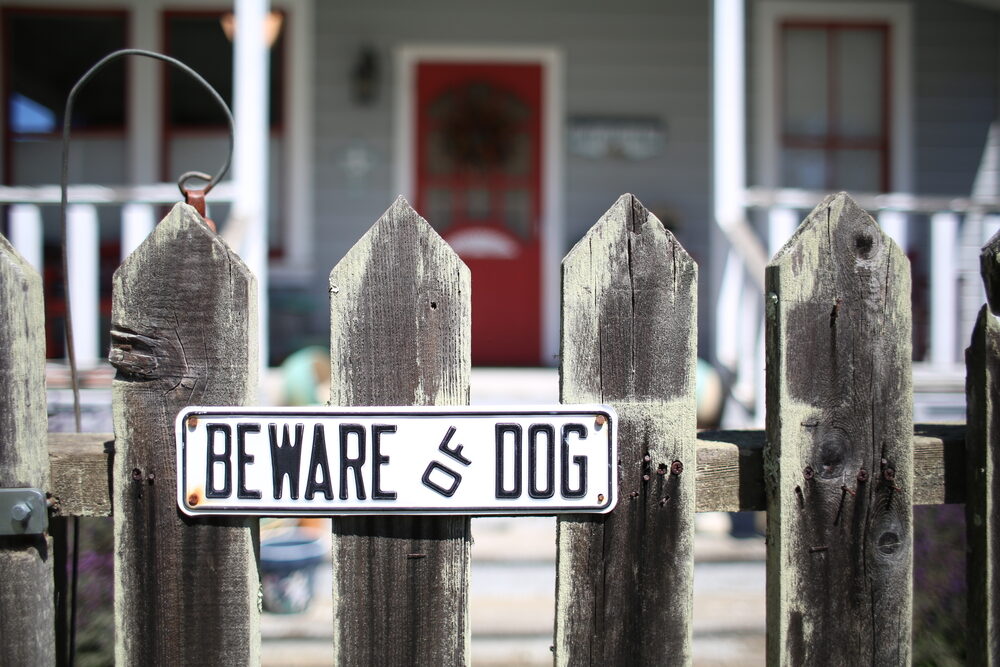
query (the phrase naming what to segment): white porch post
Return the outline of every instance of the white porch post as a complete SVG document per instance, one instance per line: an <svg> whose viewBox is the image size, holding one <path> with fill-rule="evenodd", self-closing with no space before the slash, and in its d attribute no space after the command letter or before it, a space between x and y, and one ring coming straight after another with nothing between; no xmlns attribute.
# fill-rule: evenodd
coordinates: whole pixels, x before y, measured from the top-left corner
<svg viewBox="0 0 1000 667"><path fill-rule="evenodd" d="M40 273L44 270L42 264L43 250L43 226L40 209L37 205L29 204L15 204L10 207L10 241L26 261Z"/></svg>
<svg viewBox="0 0 1000 667"><path fill-rule="evenodd" d="M744 0L715 0L713 23L713 200L716 223L723 229L733 228L743 217L743 195L745 188L745 115Z"/></svg>
<svg viewBox="0 0 1000 667"><path fill-rule="evenodd" d="M70 204L67 209L67 229L68 273L72 278L68 283L72 310L74 346L77 364L80 369L94 368L103 356L99 341L99 224L96 206L89 204Z"/></svg>
<svg viewBox="0 0 1000 667"><path fill-rule="evenodd" d="M235 141L233 165L235 188L232 223L244 231L239 252L258 281L259 345L261 369L265 369L268 356L267 324L268 320L268 235L267 226L268 204L268 106L269 72L268 49L265 39L265 23L269 9L269 0L235 0L234 68L234 95Z"/></svg>

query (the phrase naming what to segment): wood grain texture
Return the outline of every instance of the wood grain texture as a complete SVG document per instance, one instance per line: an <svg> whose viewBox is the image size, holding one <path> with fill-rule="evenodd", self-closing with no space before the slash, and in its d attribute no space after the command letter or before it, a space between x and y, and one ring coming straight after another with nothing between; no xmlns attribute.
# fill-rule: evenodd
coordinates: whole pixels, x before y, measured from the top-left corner
<svg viewBox="0 0 1000 667"><path fill-rule="evenodd" d="M188 518L177 507L174 421L179 410L188 405L248 405L257 389L257 324L255 280L245 265L214 232L210 231L192 207L178 203L147 239L115 272L113 283L111 363L118 369L112 387L115 441L114 471L116 662L121 665L256 665L260 654L259 611L260 584L256 554L259 542L258 520L242 518Z"/></svg>
<svg viewBox="0 0 1000 667"><path fill-rule="evenodd" d="M42 283L40 276L17 252L4 236L0 236L0 408L0 488L28 488L47 489L49 485L49 464L45 445L47 424L44 363L45 359ZM52 540L46 535L0 537L0 665L55 665L55 618L53 600ZM0 515L0 521L10 522L12 517Z"/></svg>
<svg viewBox="0 0 1000 667"><path fill-rule="evenodd" d="M910 658L911 634L913 450L912 423L910 282L908 261L900 250L844 192L824 199L772 261L766 271L767 439L764 480L768 488L768 663L777 665L846 664L906 665Z"/></svg>
<svg viewBox="0 0 1000 667"><path fill-rule="evenodd" d="M461 405L468 404L470 372L470 272L456 254L402 198L397 200L331 272L331 404L343 406L392 405ZM337 665L460 665L469 663L468 585L470 561L470 525L468 517L342 517L334 520L333 559L334 654Z"/></svg>
<svg viewBox="0 0 1000 667"><path fill-rule="evenodd" d="M559 519L555 644L556 664L620 665L683 664L691 661L692 549L695 502L695 392L697 266L675 239L633 196L624 194L563 261L561 400L565 403L610 403L619 413L618 505L609 515L566 517Z"/></svg>
<svg viewBox="0 0 1000 667"><path fill-rule="evenodd" d="M114 452L114 434L70 433L48 433L48 450L51 472L51 485L49 491L53 502L51 510L54 516L112 516L111 506Z"/></svg>
<svg viewBox="0 0 1000 667"><path fill-rule="evenodd" d="M967 619L968 663L978 665L1000 665L1000 529L1000 392L1000 326L995 315L1000 308L1000 235L996 235L982 250L981 265L989 302L980 312L966 356L967 372L967 499L966 506L968 609Z"/></svg>

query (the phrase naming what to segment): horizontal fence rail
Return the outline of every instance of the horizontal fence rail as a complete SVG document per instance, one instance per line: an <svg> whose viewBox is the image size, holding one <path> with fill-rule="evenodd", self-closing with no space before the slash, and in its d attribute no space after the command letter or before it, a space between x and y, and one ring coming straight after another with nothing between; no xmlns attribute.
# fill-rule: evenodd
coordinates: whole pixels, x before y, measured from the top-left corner
<svg viewBox="0 0 1000 667"><path fill-rule="evenodd" d="M698 432L696 441L695 512L711 512L766 511L763 452L766 433L762 430L723 430ZM52 480L50 490L55 500L53 511L57 516L112 516L112 506L109 488L110 469L115 450L114 433L48 433L48 450ZM965 425L918 424L914 426L913 445L915 470L912 501L914 505L960 504L966 500L965 462Z"/></svg>
<svg viewBox="0 0 1000 667"><path fill-rule="evenodd" d="M632 195L622 196L563 262L562 401L611 403L621 416L618 505L608 515L559 518L554 660L560 664L690 664L695 512L761 510L768 513L768 664L906 664L911 653L912 505L965 503L968 519L969 663L998 664L997 458L1000 333L995 318L1000 239L983 250L982 265L993 310L983 309L968 352L968 425L913 425L910 355L909 264L895 240L843 192L820 203L768 265L765 292L739 306L768 324L753 343L767 360L767 429L696 432L694 414L697 267L677 241ZM259 664L259 533L254 519L182 517L176 505L173 418L186 405L246 405L256 385L255 282L238 256L185 205L178 205L115 272L111 351L115 434L49 434L46 441L41 405L43 354L39 344L41 296L37 272L4 240L0 282L5 304L0 330L0 487L33 487L49 492L50 517L113 516L115 525L117 660L122 664ZM345 405L463 405L469 399L469 272L462 262L420 216L400 198L330 273L332 402ZM466 664L469 659L469 517L356 517L333 521L334 652L337 664ZM61 589L46 554L52 541L39 534L0 537L0 664L53 664L53 594Z"/></svg>

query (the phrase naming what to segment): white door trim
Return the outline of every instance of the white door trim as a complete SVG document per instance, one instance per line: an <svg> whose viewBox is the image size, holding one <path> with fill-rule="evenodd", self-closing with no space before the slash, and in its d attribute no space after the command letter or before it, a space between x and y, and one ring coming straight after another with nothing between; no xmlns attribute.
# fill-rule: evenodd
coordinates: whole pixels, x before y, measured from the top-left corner
<svg viewBox="0 0 1000 667"><path fill-rule="evenodd" d="M542 66L543 146L541 182L543 201L541 216L541 307L540 320L542 328L540 366L555 366L559 347L559 268L564 235L563 143L564 91L562 54L558 49L546 47L417 44L398 47L396 55L394 156L394 185L397 192L412 200L415 194L414 181L414 108L416 93L416 64L421 61L537 63Z"/></svg>
<svg viewBox="0 0 1000 667"><path fill-rule="evenodd" d="M862 19L885 21L891 28L891 115L889 133L890 189L899 192L913 192L913 158L912 10L909 4L898 2L824 2L806 3L783 0L762 2L758 5L754 33L754 52L756 65L754 69L755 115L756 181L766 188L778 187L780 168L778 152L779 120L776 73L776 47L780 22L789 19Z"/></svg>

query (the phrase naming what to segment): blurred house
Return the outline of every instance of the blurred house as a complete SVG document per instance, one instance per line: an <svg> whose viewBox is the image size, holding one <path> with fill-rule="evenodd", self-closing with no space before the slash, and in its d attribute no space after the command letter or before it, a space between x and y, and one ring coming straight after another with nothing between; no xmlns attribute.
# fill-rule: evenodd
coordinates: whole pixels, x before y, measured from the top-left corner
<svg viewBox="0 0 1000 667"><path fill-rule="evenodd" d="M553 365L558 351L558 262L622 192L632 192L674 232L701 266L699 353L720 366L737 402L752 414L761 399L760 268L823 193L843 189L860 194L896 193L894 199L867 197L866 203L914 260L915 357L944 367L959 363L970 311L981 303L976 267L966 261L993 228L998 193L986 141L1000 101L1000 0L867 2L739 0L622 0L429 2L274 0L266 45L269 62L267 227L270 362L327 338L326 274L401 192L473 269L474 364ZM71 83L104 53L129 46L163 51L193 65L230 100L234 83L232 32L224 30L229 3L152 0L35 0L0 4L3 95L2 183L12 187L57 183L61 113ZM184 170L214 171L225 155L226 137L221 117L209 98L182 75L154 63L131 60L104 71L81 97L75 112L71 183L138 185L173 181ZM107 317L109 277L121 252L121 205L97 206L98 308ZM56 210L40 196L42 260L49 290L49 322L60 322ZM224 195L213 205L212 218L226 220L231 205ZM61 335L53 328L49 352L61 355ZM9 189L3 201L19 201Z"/></svg>

